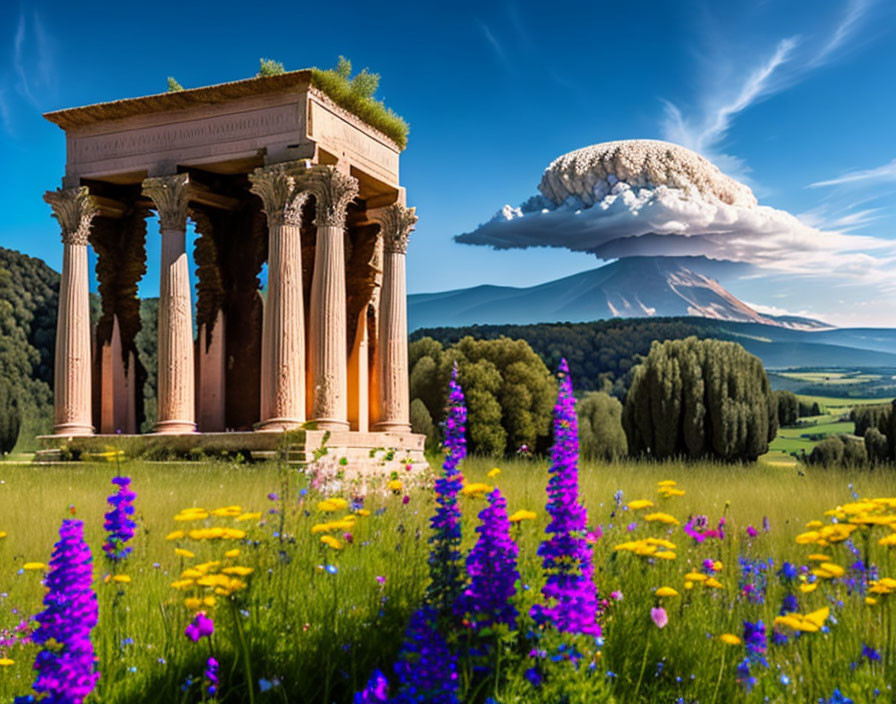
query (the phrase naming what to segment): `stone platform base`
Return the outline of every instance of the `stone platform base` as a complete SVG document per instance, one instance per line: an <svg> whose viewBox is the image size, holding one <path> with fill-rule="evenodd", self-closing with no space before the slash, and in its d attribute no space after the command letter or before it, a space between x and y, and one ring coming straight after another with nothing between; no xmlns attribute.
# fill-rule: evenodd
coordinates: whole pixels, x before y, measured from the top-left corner
<svg viewBox="0 0 896 704"><path fill-rule="evenodd" d="M41 448L34 461L88 460L111 450L121 450L126 458L167 459L177 458L196 459L240 454L251 460L284 458L293 463L306 464L317 459L325 459L354 470L399 463L425 467L424 447L425 435L409 433L374 432L307 430L283 432L270 431L170 434L63 436L38 436Z"/></svg>

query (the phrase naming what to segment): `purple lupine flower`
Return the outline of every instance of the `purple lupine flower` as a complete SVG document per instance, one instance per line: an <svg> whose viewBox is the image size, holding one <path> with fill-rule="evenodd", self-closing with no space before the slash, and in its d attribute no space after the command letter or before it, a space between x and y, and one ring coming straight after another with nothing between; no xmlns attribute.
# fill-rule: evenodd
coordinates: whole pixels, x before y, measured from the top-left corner
<svg viewBox="0 0 896 704"><path fill-rule="evenodd" d="M112 509L105 514L104 528L107 532L107 537L103 549L108 559L115 562L125 559L133 549L125 544L133 538L136 524L132 517L135 511L133 503L137 495L130 488L130 478L118 476L112 479L112 483L119 488L107 499Z"/></svg>
<svg viewBox="0 0 896 704"><path fill-rule="evenodd" d="M193 643L197 642L204 637L210 637L214 632L214 622L205 612L201 611L195 615L193 620L185 629L185 634Z"/></svg>
<svg viewBox="0 0 896 704"><path fill-rule="evenodd" d="M466 561L467 572L471 580L459 599L458 610L468 616L474 629L489 627L501 622L515 628L517 612L510 601L516 592L516 583L520 577L517 567L518 547L510 536L510 526L506 510L506 500L496 487L488 496L488 504L479 514L480 524L476 530L479 536Z"/></svg>
<svg viewBox="0 0 896 704"><path fill-rule="evenodd" d="M388 702L388 682L386 678L379 669L375 669L373 674L363 690L355 693L353 700L353 704L379 704Z"/></svg>
<svg viewBox="0 0 896 704"><path fill-rule="evenodd" d="M746 655L737 668L737 680L748 692L756 685L755 669L759 667L768 667L766 656L768 643L764 624L761 620L753 623L744 620L744 643L746 651Z"/></svg>
<svg viewBox="0 0 896 704"><path fill-rule="evenodd" d="M423 701L429 704L459 704L458 689L457 658L436 628L437 611L433 607L424 606L412 615L398 659L394 666L399 682L399 690L391 704L416 704Z"/></svg>
<svg viewBox="0 0 896 704"><path fill-rule="evenodd" d="M463 483L463 476L458 466L466 454L466 409L463 392L457 381L457 369L455 365L450 382L446 417L444 425L445 431L444 447L446 451L442 475L435 482L436 511L430 522L433 532L429 540L431 550L428 560L431 580L424 599L442 615L451 613L463 588L462 569L460 546L461 538L460 511L457 498Z"/></svg>
<svg viewBox="0 0 896 704"><path fill-rule="evenodd" d="M62 521L59 540L55 545L44 584L47 590L43 600L44 610L34 618L39 625L32 637L33 642L43 646L36 658L34 666L38 673L33 688L38 696L30 699L61 704L81 704L95 688L100 673L96 672L96 655L89 635L98 620L97 598L92 586L93 577L91 552L83 537L83 524L81 520L67 519ZM29 695L16 700L29 701Z"/></svg>
<svg viewBox="0 0 896 704"><path fill-rule="evenodd" d="M560 386L557 403L554 409L554 443L551 451L552 457L551 476L547 489L548 497L547 510L552 519L546 530L549 536L539 546L538 555L542 557L547 580L542 592L547 604L534 604L530 613L539 624L550 623L562 632L579 633L599 637L602 632L597 620L597 596L593 578L592 550L585 536L587 529L587 512L578 499L578 432L574 398L567 364L564 358L559 368Z"/></svg>
<svg viewBox="0 0 896 704"><path fill-rule="evenodd" d="M214 698L218 690L219 680L218 676L219 662L213 657L208 657L207 664L204 673L207 688L206 690L209 697Z"/></svg>

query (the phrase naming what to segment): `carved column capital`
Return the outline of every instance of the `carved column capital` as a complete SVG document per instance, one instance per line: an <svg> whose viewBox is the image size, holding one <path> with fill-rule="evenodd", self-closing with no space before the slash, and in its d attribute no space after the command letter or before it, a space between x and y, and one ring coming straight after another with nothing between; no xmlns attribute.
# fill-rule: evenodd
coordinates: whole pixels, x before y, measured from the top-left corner
<svg viewBox="0 0 896 704"><path fill-rule="evenodd" d="M83 186L75 188L61 189L46 192L43 197L53 210L53 216L59 222L62 232L62 240L64 244L87 245L92 220L98 213L98 209L90 195L87 187Z"/></svg>
<svg viewBox="0 0 896 704"><path fill-rule="evenodd" d="M176 174L169 176L146 178L142 184L142 193L153 201L160 220L161 230L185 230L188 213L188 206L190 191L189 174Z"/></svg>
<svg viewBox="0 0 896 704"><path fill-rule="evenodd" d="M409 237L416 224L418 219L415 212L415 208L409 208L397 203L391 205L372 212L370 217L380 225L380 230L384 240L384 249L386 253L393 253L406 254Z"/></svg>
<svg viewBox="0 0 896 704"><path fill-rule="evenodd" d="M302 208L310 193L298 189L297 177L305 168L305 162L285 162L257 169L248 176L251 183L250 191L261 197L269 226L285 225L300 225Z"/></svg>
<svg viewBox="0 0 896 704"><path fill-rule="evenodd" d="M358 183L357 179L338 170L332 166L316 166L300 179L300 185L314 195L316 199L316 217L315 226L320 227L337 227L341 229L345 227L347 205L359 194Z"/></svg>

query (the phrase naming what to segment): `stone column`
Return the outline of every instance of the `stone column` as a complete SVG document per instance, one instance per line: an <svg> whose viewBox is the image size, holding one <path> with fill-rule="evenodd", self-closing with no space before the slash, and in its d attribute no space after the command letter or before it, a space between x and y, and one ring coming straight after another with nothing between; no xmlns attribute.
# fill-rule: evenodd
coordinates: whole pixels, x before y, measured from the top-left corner
<svg viewBox="0 0 896 704"><path fill-rule="evenodd" d="M59 296L55 356L55 415L54 434L65 436L93 434L91 399L91 353L87 247L91 221L98 212L85 187L46 192L43 199L53 208L53 215L61 225L64 250Z"/></svg>
<svg viewBox="0 0 896 704"><path fill-rule="evenodd" d="M312 419L319 429L348 429L347 400L347 336L345 262L344 243L347 205L358 195L358 180L330 166L316 166L302 180L302 185L315 196L317 233L309 319L309 352L311 363L313 400L312 407Z"/></svg>
<svg viewBox="0 0 896 704"><path fill-rule="evenodd" d="M268 290L263 312L261 365L261 430L286 430L300 427L305 422L305 336L301 241L301 212L309 194L297 189L296 175L305 168L305 162L289 162L258 169L248 176L252 184L250 190L261 198L268 225Z"/></svg>
<svg viewBox="0 0 896 704"><path fill-rule="evenodd" d="M194 432L196 428L194 420L195 412L194 360L191 295L185 237L189 195L189 179L186 173L171 176L150 178L143 181L143 194L152 200L158 213L162 243L159 311L158 316L158 412L155 432L173 434Z"/></svg>
<svg viewBox="0 0 896 704"><path fill-rule="evenodd" d="M374 218L380 223L384 246L383 269L383 280L380 298L380 324L377 342L376 365L377 386L380 398L378 419L373 429L377 431L410 432L409 405L409 386L406 275L406 253L409 236L417 221L415 210L396 203L374 214Z"/></svg>

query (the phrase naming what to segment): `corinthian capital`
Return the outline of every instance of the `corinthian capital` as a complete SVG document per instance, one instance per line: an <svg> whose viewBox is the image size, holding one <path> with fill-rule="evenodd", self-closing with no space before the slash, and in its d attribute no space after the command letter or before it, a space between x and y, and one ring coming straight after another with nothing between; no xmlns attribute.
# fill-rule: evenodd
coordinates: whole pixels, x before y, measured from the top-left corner
<svg viewBox="0 0 896 704"><path fill-rule="evenodd" d="M379 223L381 233L384 239L384 248L387 253L395 253L406 254L409 237L418 219L415 213L415 208L409 208L397 203L371 212L372 219Z"/></svg>
<svg viewBox="0 0 896 704"><path fill-rule="evenodd" d="M145 179L142 184L142 193L153 201L158 214L162 230L185 230L188 213L188 205L190 190L189 178L188 174L178 174L169 176L149 178Z"/></svg>
<svg viewBox="0 0 896 704"><path fill-rule="evenodd" d="M62 240L64 244L87 245L92 218L98 213L98 209L89 194L88 188L83 186L69 189L60 189L46 192L43 197L53 210L53 216L59 222L62 232Z"/></svg>
<svg viewBox="0 0 896 704"><path fill-rule="evenodd" d="M300 190L296 178L305 168L305 162L285 162L262 168L258 168L248 176L252 184L250 190L262 199L264 211L267 217L269 227L285 224L290 225L300 225L302 208L309 195L307 191Z"/></svg>
<svg viewBox="0 0 896 704"><path fill-rule="evenodd" d="M359 194L357 179L341 172L332 166L314 166L300 181L301 186L311 192L316 197L316 219L315 223L318 227L329 226L345 228L346 210L348 204Z"/></svg>

